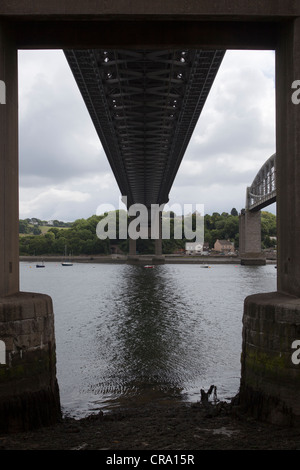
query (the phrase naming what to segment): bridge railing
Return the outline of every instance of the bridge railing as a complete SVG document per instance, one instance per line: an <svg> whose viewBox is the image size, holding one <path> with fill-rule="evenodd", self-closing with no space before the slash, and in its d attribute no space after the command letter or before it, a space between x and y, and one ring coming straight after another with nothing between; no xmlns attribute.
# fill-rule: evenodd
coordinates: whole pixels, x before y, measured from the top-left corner
<svg viewBox="0 0 300 470"><path fill-rule="evenodd" d="M276 154L273 154L264 164L259 171L253 181L250 187L247 188L246 201L246 209L252 211L259 210L268 205L276 201Z"/></svg>

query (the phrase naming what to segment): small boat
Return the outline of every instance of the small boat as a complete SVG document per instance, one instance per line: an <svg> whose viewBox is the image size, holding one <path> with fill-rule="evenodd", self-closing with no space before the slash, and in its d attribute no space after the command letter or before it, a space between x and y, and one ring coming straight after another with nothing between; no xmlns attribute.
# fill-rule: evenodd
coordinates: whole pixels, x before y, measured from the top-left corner
<svg viewBox="0 0 300 470"><path fill-rule="evenodd" d="M210 268L210 266L208 265L202 265L199 267L204 268Z"/></svg>
<svg viewBox="0 0 300 470"><path fill-rule="evenodd" d="M65 246L65 260L61 262L62 266L73 266L73 263L72 262L67 260L67 246Z"/></svg>
<svg viewBox="0 0 300 470"><path fill-rule="evenodd" d="M43 262L36 264L36 268L44 268L45 267L44 262Z"/></svg>
<svg viewBox="0 0 300 470"><path fill-rule="evenodd" d="M154 266L152 265L145 265L144 268L154 268Z"/></svg>

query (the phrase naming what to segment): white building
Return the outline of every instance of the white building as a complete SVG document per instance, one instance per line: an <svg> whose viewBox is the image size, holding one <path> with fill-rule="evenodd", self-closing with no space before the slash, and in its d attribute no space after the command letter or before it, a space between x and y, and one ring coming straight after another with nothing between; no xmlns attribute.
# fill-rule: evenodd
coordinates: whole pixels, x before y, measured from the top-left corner
<svg viewBox="0 0 300 470"><path fill-rule="evenodd" d="M186 242L185 246L185 250L187 254L201 254L203 250L203 246L201 243L197 242Z"/></svg>

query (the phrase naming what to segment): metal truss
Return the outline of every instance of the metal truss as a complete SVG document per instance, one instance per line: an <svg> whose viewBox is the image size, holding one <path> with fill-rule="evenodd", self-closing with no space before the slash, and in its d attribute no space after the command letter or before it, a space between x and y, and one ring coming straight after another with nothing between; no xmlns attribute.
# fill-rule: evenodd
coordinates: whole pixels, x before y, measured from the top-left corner
<svg viewBox="0 0 300 470"><path fill-rule="evenodd" d="M273 154L264 164L259 171L253 181L251 186L247 188L246 205L246 209L253 211L257 211L275 202L276 198L276 154Z"/></svg>
<svg viewBox="0 0 300 470"><path fill-rule="evenodd" d="M163 204L168 202L169 193L181 162L224 55L225 51L212 50L68 50L65 54L94 124L116 179L122 195L127 197L128 204L141 203L148 207L152 204Z"/></svg>

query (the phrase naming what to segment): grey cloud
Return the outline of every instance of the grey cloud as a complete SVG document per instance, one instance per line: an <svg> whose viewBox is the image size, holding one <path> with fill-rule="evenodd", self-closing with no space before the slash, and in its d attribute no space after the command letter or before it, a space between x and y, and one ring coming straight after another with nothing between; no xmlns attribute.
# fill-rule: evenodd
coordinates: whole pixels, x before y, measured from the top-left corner
<svg viewBox="0 0 300 470"><path fill-rule="evenodd" d="M40 76L36 78L33 88L28 93L32 99L27 98L26 109L22 109L22 99L20 104L21 108L20 119L20 174L28 184L30 180L36 184L43 185L51 181L56 184L60 182L64 182L77 176L82 176L92 175L96 172L106 171L110 169L100 142L92 123L77 89L66 85L71 78L63 70L59 77L53 77L53 81Z"/></svg>

